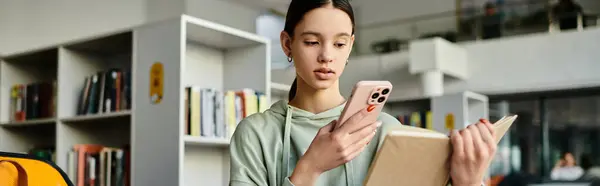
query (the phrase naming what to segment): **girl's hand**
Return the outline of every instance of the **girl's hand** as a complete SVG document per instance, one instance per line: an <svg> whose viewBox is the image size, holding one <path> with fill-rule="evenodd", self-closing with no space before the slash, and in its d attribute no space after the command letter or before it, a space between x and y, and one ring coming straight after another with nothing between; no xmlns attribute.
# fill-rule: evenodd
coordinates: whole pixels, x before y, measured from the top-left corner
<svg viewBox="0 0 600 186"><path fill-rule="evenodd" d="M563 159L561 159L557 161L554 167L554 169L560 168L564 166L565 162Z"/></svg>
<svg viewBox="0 0 600 186"><path fill-rule="evenodd" d="M453 153L451 159L451 170L452 186L481 186L484 175L487 171L489 165L496 152L497 145L495 139L495 135L492 124L488 121L484 119L480 119L480 122L469 126L459 132L453 131L451 138L453 149Z"/></svg>
<svg viewBox="0 0 600 186"><path fill-rule="evenodd" d="M320 129L303 156L299 160L296 167L291 175L290 180L293 184L298 186L303 185L312 185L316 180L320 174L350 161L360 154L371 140L376 133L376 129L380 122L368 123L361 122L369 113L366 108L352 116L339 128L334 131L336 124L335 120Z"/></svg>

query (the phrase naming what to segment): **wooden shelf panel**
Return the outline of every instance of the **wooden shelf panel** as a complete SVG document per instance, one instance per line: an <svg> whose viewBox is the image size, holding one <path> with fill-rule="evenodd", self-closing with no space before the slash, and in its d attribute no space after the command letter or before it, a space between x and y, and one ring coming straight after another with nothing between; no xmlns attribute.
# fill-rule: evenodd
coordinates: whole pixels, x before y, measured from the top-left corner
<svg viewBox="0 0 600 186"><path fill-rule="evenodd" d="M192 146L196 146L215 147L228 147L230 143L229 139L223 138L204 137L190 136L184 136L184 141L186 145Z"/></svg>
<svg viewBox="0 0 600 186"><path fill-rule="evenodd" d="M287 92L291 89L291 85L288 85L279 83L271 82L271 89L275 91L280 91Z"/></svg>
<svg viewBox="0 0 600 186"><path fill-rule="evenodd" d="M68 118L61 119L62 122L70 123L83 122L104 121L116 120L129 118L131 114L131 111L118 111L120 112L103 113L99 114L83 115L76 116Z"/></svg>
<svg viewBox="0 0 600 186"><path fill-rule="evenodd" d="M23 126L42 125L46 125L55 124L56 122L56 118L46 118L42 119L34 119L22 121L11 121L2 123L0 126Z"/></svg>

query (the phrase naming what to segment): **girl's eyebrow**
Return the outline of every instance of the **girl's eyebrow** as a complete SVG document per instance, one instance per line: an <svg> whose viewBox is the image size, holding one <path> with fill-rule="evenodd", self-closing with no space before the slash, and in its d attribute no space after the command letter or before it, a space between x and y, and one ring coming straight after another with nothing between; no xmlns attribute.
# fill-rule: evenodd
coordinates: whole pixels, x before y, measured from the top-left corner
<svg viewBox="0 0 600 186"><path fill-rule="evenodd" d="M321 36L322 34L317 32L311 31L304 31L306 32L302 32L301 36L306 35L310 35ZM341 32L341 33L336 34L336 37L346 36L348 37L352 36L350 34L345 32Z"/></svg>

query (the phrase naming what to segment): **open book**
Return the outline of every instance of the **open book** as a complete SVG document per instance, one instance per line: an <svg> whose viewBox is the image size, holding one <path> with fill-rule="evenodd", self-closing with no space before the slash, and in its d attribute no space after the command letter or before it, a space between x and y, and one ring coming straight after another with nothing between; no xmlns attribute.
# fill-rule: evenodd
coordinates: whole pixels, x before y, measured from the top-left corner
<svg viewBox="0 0 600 186"><path fill-rule="evenodd" d="M364 183L367 186L404 185L417 186L445 186L449 180L450 166L450 159L452 151L450 136L434 131L425 129L417 128L402 127L397 129L392 129L387 135L371 166L367 177ZM504 117L493 124L495 132L496 142L497 144L508 130L517 117L515 114L514 116Z"/></svg>

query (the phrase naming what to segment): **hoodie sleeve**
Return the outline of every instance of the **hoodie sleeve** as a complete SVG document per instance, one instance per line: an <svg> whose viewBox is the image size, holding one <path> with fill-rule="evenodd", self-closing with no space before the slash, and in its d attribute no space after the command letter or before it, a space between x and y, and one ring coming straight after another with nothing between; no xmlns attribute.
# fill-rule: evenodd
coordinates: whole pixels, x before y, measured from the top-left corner
<svg viewBox="0 0 600 186"><path fill-rule="evenodd" d="M230 186L237 186L264 185L270 185L267 180L267 171L262 149L259 139L259 134L253 122L247 117L238 124L230 142Z"/></svg>

